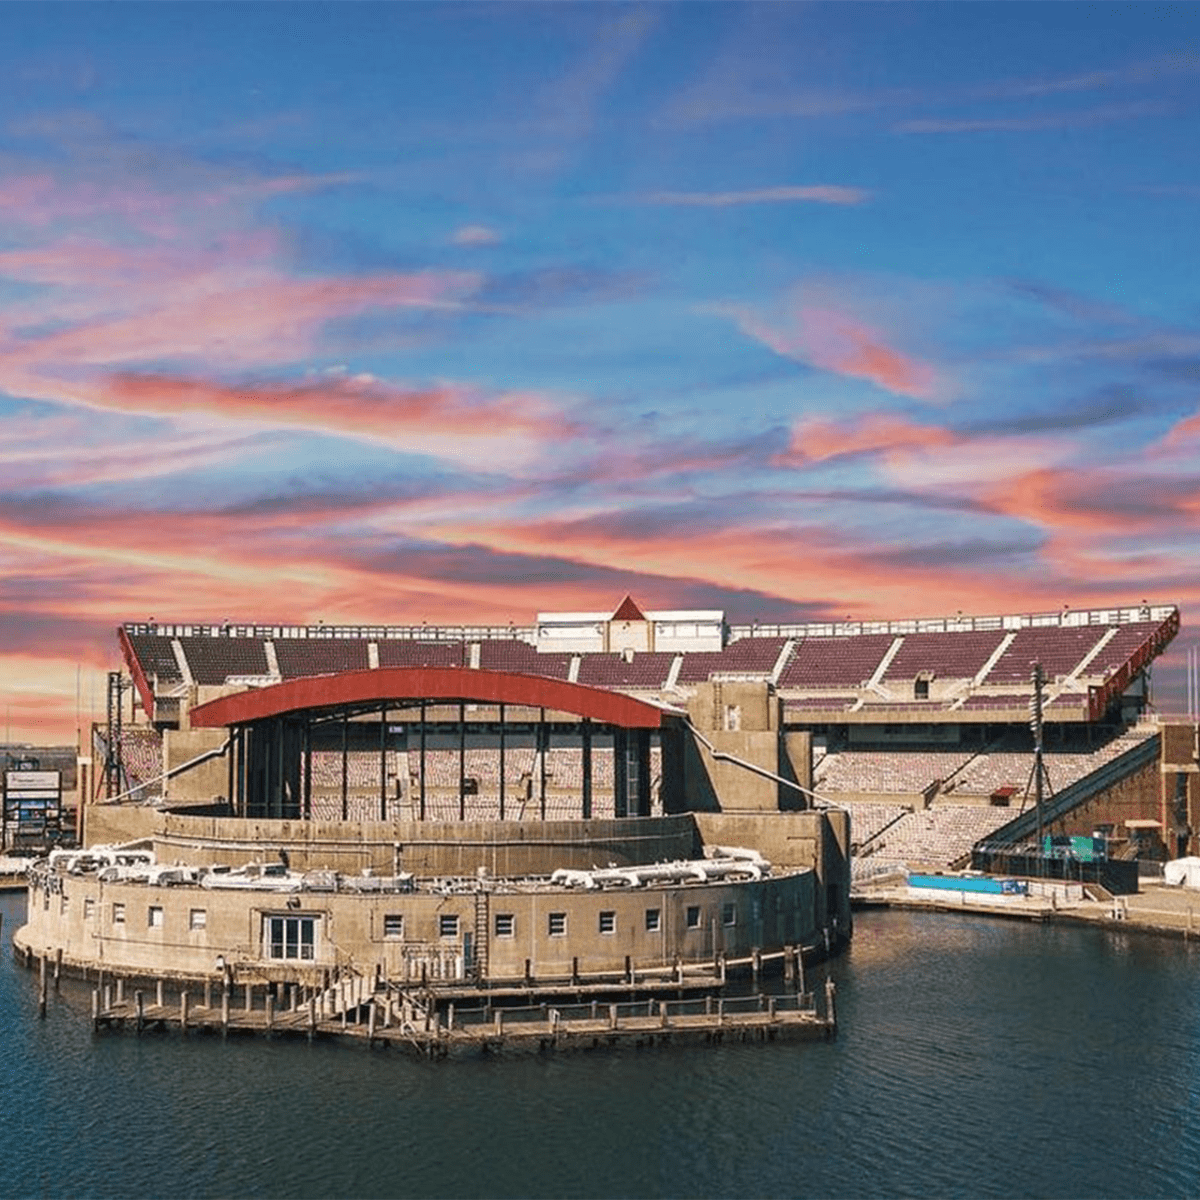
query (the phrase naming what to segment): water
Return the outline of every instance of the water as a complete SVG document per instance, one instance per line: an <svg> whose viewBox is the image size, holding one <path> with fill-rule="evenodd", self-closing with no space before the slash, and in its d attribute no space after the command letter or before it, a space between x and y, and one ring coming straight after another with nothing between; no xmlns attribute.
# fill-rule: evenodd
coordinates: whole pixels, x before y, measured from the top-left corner
<svg viewBox="0 0 1200 1200"><path fill-rule="evenodd" d="M901 912L859 914L853 949L830 968L839 985L840 1038L833 1044L754 1045L428 1063L356 1047L167 1035L91 1035L88 994L75 986L52 998L47 1021L36 1018L36 974L15 967L6 945L23 912L23 897L0 897L6 950L0 962L0 1076L7 1086L0 1135L0 1194L98 1196L932 1196L1181 1196L1200 1190L1200 953L1194 947L1085 928Z"/></svg>

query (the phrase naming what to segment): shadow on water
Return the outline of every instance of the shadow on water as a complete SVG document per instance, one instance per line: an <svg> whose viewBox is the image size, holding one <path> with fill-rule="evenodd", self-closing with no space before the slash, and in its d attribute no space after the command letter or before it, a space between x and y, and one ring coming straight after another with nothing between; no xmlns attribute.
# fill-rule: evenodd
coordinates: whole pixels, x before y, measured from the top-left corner
<svg viewBox="0 0 1200 1200"><path fill-rule="evenodd" d="M85 989L66 986L43 1022L36 1018L36 976L15 966L6 947L23 913L23 897L3 897L5 952L0 965L0 1066L9 1100L0 1134L0 1194L96 1196L614 1196L1183 1195L1200 1179L1200 1129L1192 1116L1200 1099L1200 1002L1195 984L1200 958L1195 949L1085 929L916 913L864 913L850 952L829 967L839 986L840 1038L835 1042L529 1056L432 1063L359 1047L159 1034L92 1037Z"/></svg>

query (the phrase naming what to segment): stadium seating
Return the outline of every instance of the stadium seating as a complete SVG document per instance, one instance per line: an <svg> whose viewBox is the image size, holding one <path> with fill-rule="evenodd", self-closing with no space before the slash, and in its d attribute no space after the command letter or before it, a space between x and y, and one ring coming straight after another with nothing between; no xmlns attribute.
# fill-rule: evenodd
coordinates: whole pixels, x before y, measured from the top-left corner
<svg viewBox="0 0 1200 1200"><path fill-rule="evenodd" d="M791 659L780 676L779 685L781 689L794 689L810 687L859 687L871 678L894 640L891 635L861 635L852 637L822 637L806 638L796 647Z"/></svg>
<svg viewBox="0 0 1200 1200"><path fill-rule="evenodd" d="M669 653L650 652L635 654L629 662L620 654L590 654L582 657L577 679L579 683L598 687L658 690L664 686L675 656Z"/></svg>
<svg viewBox="0 0 1200 1200"><path fill-rule="evenodd" d="M273 644L281 678L288 679L335 673L348 670L363 670L369 667L368 641L361 639L329 638L282 638L274 640Z"/></svg>
<svg viewBox="0 0 1200 1200"><path fill-rule="evenodd" d="M194 682L200 685L223 685L230 676L264 677L271 673L263 641L259 638L186 636L179 639Z"/></svg>
<svg viewBox="0 0 1200 1200"><path fill-rule="evenodd" d="M380 668L393 667L460 667L464 665L464 643L460 641L416 641L408 639L385 639L378 642L378 660Z"/></svg>
<svg viewBox="0 0 1200 1200"><path fill-rule="evenodd" d="M902 644L885 672L884 682L915 679L919 674L928 672L938 677L957 679L971 679L978 673L998 647L1005 636L1002 631L969 631L958 633L917 633L905 635Z"/></svg>
<svg viewBox="0 0 1200 1200"><path fill-rule="evenodd" d="M168 686L178 683L183 679L171 644L172 638L153 634L129 633L129 640L143 672L149 681L157 679L159 686Z"/></svg>

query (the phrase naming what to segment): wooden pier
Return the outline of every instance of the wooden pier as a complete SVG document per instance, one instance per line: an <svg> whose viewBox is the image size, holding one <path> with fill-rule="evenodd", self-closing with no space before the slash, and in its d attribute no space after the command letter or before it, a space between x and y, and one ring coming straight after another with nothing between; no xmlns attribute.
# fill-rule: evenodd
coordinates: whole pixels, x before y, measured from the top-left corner
<svg viewBox="0 0 1200 1200"><path fill-rule="evenodd" d="M343 985L340 999L327 993L303 995L300 988L290 989L281 1003L271 991L257 996L251 987L238 1004L229 990L181 991L168 999L161 984L153 990L128 991L118 980L92 992L92 1019L94 1030L158 1031L275 1037L348 1039L372 1048L395 1048L435 1059L463 1053L546 1052L628 1046L817 1039L830 1039L837 1033L833 983L827 980L824 1011L819 1011L813 994L793 993L675 1000L659 999L506 1006L483 1003L477 995L469 1008L451 1001L443 1006L435 999L394 986L368 991L366 979Z"/></svg>

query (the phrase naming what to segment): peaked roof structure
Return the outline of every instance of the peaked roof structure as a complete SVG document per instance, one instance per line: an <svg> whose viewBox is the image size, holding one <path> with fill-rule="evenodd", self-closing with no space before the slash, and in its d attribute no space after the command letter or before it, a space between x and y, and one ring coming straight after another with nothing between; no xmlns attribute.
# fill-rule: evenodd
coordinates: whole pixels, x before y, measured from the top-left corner
<svg viewBox="0 0 1200 1200"><path fill-rule="evenodd" d="M645 621L647 618L630 594L626 594L610 619L616 621Z"/></svg>

